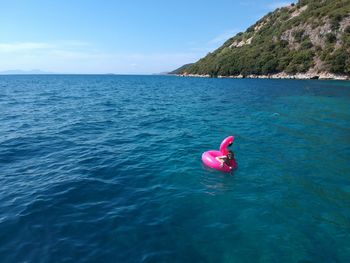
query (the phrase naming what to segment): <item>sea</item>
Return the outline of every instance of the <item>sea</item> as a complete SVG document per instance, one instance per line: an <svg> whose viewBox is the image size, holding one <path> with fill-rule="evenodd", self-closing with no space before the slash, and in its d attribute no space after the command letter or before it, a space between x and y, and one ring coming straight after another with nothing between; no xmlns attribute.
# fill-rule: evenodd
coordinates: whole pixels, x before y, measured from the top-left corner
<svg viewBox="0 0 350 263"><path fill-rule="evenodd" d="M73 75L0 75L0 262L270 262L349 262L350 256L350 81L185 78L172 76ZM235 138L232 148L239 168L231 173L224 173L205 167L200 157L204 151L218 149L222 140L232 134Z"/></svg>

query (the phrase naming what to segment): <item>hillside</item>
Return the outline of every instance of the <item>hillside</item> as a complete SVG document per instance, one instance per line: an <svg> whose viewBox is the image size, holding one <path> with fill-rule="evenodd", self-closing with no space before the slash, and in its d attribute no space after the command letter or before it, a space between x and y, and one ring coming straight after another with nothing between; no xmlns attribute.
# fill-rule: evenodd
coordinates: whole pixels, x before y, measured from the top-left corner
<svg viewBox="0 0 350 263"><path fill-rule="evenodd" d="M169 73L172 74L180 74L187 68L188 68L194 64L195 63L188 63L190 64L186 64L175 70Z"/></svg>
<svg viewBox="0 0 350 263"><path fill-rule="evenodd" d="M224 76L257 77L290 77L317 78L321 76L325 78L333 78L337 75L348 79L350 72L350 0L301 0L296 4L277 9L273 12L269 13L246 30L229 39L219 48L193 64L183 66L174 72L183 75L202 75L216 77Z"/></svg>

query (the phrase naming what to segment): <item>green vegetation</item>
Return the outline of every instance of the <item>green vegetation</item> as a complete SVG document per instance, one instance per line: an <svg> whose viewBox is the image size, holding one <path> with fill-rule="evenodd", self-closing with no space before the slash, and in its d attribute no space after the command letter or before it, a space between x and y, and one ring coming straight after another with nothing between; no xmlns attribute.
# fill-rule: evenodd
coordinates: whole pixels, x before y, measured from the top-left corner
<svg viewBox="0 0 350 263"><path fill-rule="evenodd" d="M186 64L175 70L171 72L169 73L171 74L181 74L181 73L195 63L188 63L190 64Z"/></svg>
<svg viewBox="0 0 350 263"><path fill-rule="evenodd" d="M281 72L285 72L293 74L307 71L316 65L315 60L320 61L317 70L321 71L345 74L350 74L350 0L300 0L297 4L277 9L262 18L244 32L239 33L228 40L219 48L193 64L185 65L172 73L177 74L208 74L213 77L221 75L225 76L229 75L270 74Z"/></svg>

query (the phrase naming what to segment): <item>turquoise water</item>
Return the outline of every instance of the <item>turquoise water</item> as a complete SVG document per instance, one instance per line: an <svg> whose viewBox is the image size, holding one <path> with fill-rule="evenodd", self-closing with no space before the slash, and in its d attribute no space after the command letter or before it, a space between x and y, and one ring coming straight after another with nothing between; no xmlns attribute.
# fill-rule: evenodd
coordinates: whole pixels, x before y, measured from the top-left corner
<svg viewBox="0 0 350 263"><path fill-rule="evenodd" d="M204 79L161 76L0 76L0 262L348 262L350 252L350 83L332 81L259 80L235 79ZM218 148L222 139L231 134L235 136L234 149L239 168L232 174L225 174L205 168L201 163L202 151Z"/></svg>

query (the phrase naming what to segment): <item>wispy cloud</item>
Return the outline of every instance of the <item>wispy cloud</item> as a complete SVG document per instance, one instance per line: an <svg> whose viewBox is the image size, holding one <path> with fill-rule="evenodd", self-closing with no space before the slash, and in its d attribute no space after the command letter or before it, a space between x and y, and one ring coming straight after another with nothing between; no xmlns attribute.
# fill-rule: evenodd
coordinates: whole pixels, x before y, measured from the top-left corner
<svg viewBox="0 0 350 263"><path fill-rule="evenodd" d="M39 50L48 49L53 47L53 45L47 43L35 42L15 42L13 43L0 43L0 52L17 52L22 51Z"/></svg>
<svg viewBox="0 0 350 263"><path fill-rule="evenodd" d="M77 41L57 41L54 43L32 42L0 43L0 70L18 69L29 70L36 68L46 71L64 73L105 73L109 72L118 73L153 73L175 69L184 64L198 60L204 54L193 51L181 53L142 53L108 52L93 45L88 43Z"/></svg>
<svg viewBox="0 0 350 263"><path fill-rule="evenodd" d="M208 43L211 44L221 44L238 33L240 31L236 29L232 29L224 32L211 39Z"/></svg>
<svg viewBox="0 0 350 263"><path fill-rule="evenodd" d="M80 41L72 40L63 40L65 41L47 42L0 42L0 53L5 52L14 52L12 53L21 52L35 51L54 50L71 50L78 49L87 48L91 45L89 43Z"/></svg>
<svg viewBox="0 0 350 263"><path fill-rule="evenodd" d="M272 2L274 3L270 3L268 6L269 9L274 9L272 10L282 7L289 6L291 3L292 2Z"/></svg>

